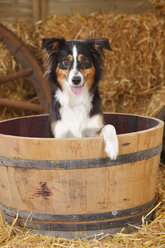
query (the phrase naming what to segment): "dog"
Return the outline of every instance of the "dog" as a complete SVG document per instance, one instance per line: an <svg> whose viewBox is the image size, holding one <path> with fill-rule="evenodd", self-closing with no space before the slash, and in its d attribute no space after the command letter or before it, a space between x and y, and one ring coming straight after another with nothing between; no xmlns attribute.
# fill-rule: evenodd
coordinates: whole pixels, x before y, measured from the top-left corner
<svg viewBox="0 0 165 248"><path fill-rule="evenodd" d="M103 114L101 108L101 100L98 88L98 84L101 78L103 67L103 50L105 49L111 51L111 47L107 38L90 39L80 40L72 40L68 41L63 38L44 38L42 41L42 48L45 52L46 70L45 75L51 86L51 101L49 121L50 135L56 138L73 138L94 137L99 135L103 137L105 145L105 151L107 155L111 160L116 160L118 153L118 141L115 128L109 124L104 126Z"/></svg>

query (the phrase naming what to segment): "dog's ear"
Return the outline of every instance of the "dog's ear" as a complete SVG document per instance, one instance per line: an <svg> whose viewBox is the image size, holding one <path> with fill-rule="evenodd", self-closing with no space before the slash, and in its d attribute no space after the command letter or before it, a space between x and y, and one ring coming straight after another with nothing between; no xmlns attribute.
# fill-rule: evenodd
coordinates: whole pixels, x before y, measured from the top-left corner
<svg viewBox="0 0 165 248"><path fill-rule="evenodd" d="M102 51L102 49L106 49L107 50L112 51L111 47L110 46L108 38L89 38L84 41L86 41L92 45L97 51Z"/></svg>
<svg viewBox="0 0 165 248"><path fill-rule="evenodd" d="M42 45L41 49L44 50L46 50L47 53L50 54L58 52L63 45L65 44L66 40L63 38L45 38L43 39L42 40Z"/></svg>

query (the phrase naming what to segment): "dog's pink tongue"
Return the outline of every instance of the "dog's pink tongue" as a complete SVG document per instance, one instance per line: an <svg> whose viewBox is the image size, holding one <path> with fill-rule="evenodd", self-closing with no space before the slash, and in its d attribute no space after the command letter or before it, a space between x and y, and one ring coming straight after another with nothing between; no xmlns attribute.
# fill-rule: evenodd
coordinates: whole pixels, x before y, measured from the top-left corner
<svg viewBox="0 0 165 248"><path fill-rule="evenodd" d="M77 95L81 93L82 91L82 87L71 87L72 92Z"/></svg>

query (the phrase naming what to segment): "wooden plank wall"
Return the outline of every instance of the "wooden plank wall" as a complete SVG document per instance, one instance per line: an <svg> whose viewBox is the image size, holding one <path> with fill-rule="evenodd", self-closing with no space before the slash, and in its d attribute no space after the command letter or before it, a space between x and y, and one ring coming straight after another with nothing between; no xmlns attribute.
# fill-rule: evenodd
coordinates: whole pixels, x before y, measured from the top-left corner
<svg viewBox="0 0 165 248"><path fill-rule="evenodd" d="M9 21L22 20L26 21L31 20L37 20L41 18L41 7L40 0L0 0L0 20Z"/></svg>
<svg viewBox="0 0 165 248"><path fill-rule="evenodd" d="M125 12L123 13L143 12L151 8L151 6L147 0L142 2L144 3L140 5L139 4L140 0L59 0L53 1L55 0L49 0L48 2L47 0L48 6L48 10L49 14L53 14L55 12L67 14L72 13L79 13L84 14L92 12L101 10L104 12L111 12L116 13Z"/></svg>
<svg viewBox="0 0 165 248"><path fill-rule="evenodd" d="M0 20L9 21L22 20L26 21L31 20L35 21L37 20L44 19L47 15L56 13L69 14L73 14L77 13L86 14L92 12L101 10L106 13L109 12L118 13L122 12L127 13L136 13L143 12L152 8L148 0L141 1L143 4L139 4L141 0L0 0Z"/></svg>

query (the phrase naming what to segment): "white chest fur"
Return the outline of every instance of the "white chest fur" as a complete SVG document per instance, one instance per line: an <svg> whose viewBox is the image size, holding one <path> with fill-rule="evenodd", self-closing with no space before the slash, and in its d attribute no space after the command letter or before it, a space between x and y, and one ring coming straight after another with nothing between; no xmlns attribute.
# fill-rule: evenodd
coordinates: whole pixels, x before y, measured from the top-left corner
<svg viewBox="0 0 165 248"><path fill-rule="evenodd" d="M91 117L89 115L92 106L91 102L93 97L84 88L82 94L77 96L77 95L74 96L67 88L63 91L59 90L56 93L56 97L60 103L61 107L60 110L61 120L57 121L54 126L54 130L53 130L55 138L69 138L76 137L80 138L85 137L90 137L97 136L97 132L102 128L100 135L103 136L105 144L105 151L111 159L116 159L118 152L118 141L115 129L112 125L108 125L104 126L99 114L97 114Z"/></svg>
<svg viewBox="0 0 165 248"><path fill-rule="evenodd" d="M82 93L80 94L82 95L75 95L67 88L66 87L63 91L59 90L56 93L56 97L60 103L61 107L60 110L61 120L56 123L55 128L55 137L58 138L78 137L82 137L86 136L85 131L87 128L89 120L90 119L89 115L91 108L92 95L84 88Z"/></svg>

